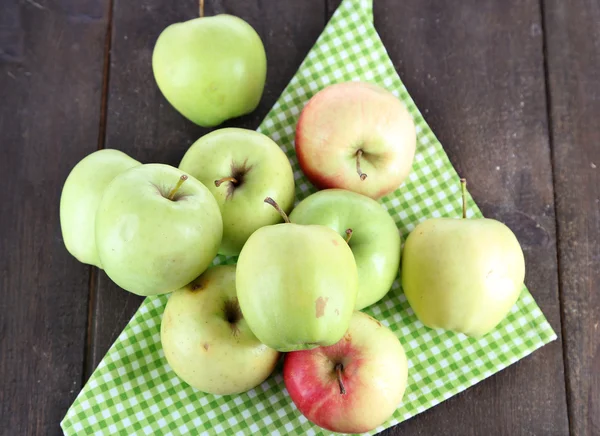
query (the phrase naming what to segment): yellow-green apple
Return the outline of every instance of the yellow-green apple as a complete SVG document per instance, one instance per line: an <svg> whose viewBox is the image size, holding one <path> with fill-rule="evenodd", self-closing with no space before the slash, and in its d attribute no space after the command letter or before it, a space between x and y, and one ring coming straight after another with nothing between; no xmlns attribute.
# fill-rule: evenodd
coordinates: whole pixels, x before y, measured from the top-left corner
<svg viewBox="0 0 600 436"><path fill-rule="evenodd" d="M135 167L120 174L107 187L97 210L95 232L99 258L107 274L116 284L133 293L145 296L171 292L182 287L200 275L211 263L217 252L222 236L222 222L218 206L210 191L199 181L176 168L161 164L148 164Z"/></svg>
<svg viewBox="0 0 600 436"><path fill-rule="evenodd" d="M419 224L408 237L405 244L402 263L402 285L407 299L416 315L423 324L432 328L441 328L458 332L477 338L487 334L498 325L518 299L523 286L525 271L524 256L516 236L505 224L492 219L466 219L465 183L462 179L463 195L463 218L439 218L429 219Z"/></svg>
<svg viewBox="0 0 600 436"><path fill-rule="evenodd" d="M220 395L236 394L250 390L264 381L273 372L280 354L260 342L252 332L243 316L238 303L235 283L236 267L232 265L211 267L195 280L172 294L169 299L164 312L161 325L161 342L167 361L176 374L188 384L204 392Z"/></svg>
<svg viewBox="0 0 600 436"><path fill-rule="evenodd" d="M389 290L398 273L400 259L401 245L400 235L394 221L378 202L370 198L354 192L338 189L328 189L311 195L302 201L295 207L290 216L291 222L299 224L317 224L329 227L345 238L354 255L358 272L358 291L355 309L359 310L372 304L381 299Z"/></svg>
<svg viewBox="0 0 600 436"><path fill-rule="evenodd" d="M60 221L63 240L68 251L81 262L103 268L98 256L95 237L95 215L102 196L108 184L119 174L131 168L141 164L124 153L113 149L103 149L90 154L80 161L72 170L66 180L61 194L60 205Z"/></svg>
<svg viewBox="0 0 600 436"><path fill-rule="evenodd" d="M331 346L292 352L285 356L283 373L285 385L291 398L301 413L313 423L328 430L343 433L361 433L371 431L388 420L400 404L406 387L408 372L408 363L403 347L393 332L375 319L361 312L355 312L345 335L339 342Z"/></svg>
<svg viewBox="0 0 600 436"><path fill-rule="evenodd" d="M241 309L248 324L259 340L270 347L280 351L304 349L336 343L347 329L355 306L358 279L356 266L352 252L342 237L332 229L318 225L303 225L290 223L284 212L279 209L287 223L262 227L252 234L242 249L238 260L236 279L238 296ZM276 206L271 198L264 200Z"/></svg>
<svg viewBox="0 0 600 436"><path fill-rule="evenodd" d="M414 122L403 103L387 90L372 84L360 82L346 82L326 87L311 98L301 113L297 124L295 144L298 161L303 171L312 183L320 189L331 188L347 189L377 199L397 189L409 174L415 153L416 137Z"/></svg>
<svg viewBox="0 0 600 436"><path fill-rule="evenodd" d="M207 134L194 143L183 157L179 168L195 177L208 187L219 205L223 220L223 239L218 253L226 255L238 255L244 244L252 233L261 227L281 222L281 217L277 211L262 201L267 196L278 199L280 207L288 213L294 202L294 176L289 160L279 146L268 137L255 131L238 128L224 128Z"/></svg>
<svg viewBox="0 0 600 436"><path fill-rule="evenodd" d="M170 25L160 35L153 50L152 65L155 78L159 88L165 97L180 113L193 122L204 127L215 126L228 119L252 112L257 106L261 98L266 78L266 54L260 37L250 25L239 17L222 14L211 17L204 17Z"/></svg>

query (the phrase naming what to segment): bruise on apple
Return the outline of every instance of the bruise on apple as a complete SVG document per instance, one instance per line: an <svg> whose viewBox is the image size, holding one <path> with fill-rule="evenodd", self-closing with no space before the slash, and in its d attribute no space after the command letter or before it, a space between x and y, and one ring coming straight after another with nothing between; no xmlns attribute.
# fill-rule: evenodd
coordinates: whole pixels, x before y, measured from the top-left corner
<svg viewBox="0 0 600 436"><path fill-rule="evenodd" d="M164 327L162 328L167 329L172 326L172 316L168 313L167 313L163 321Z"/></svg>
<svg viewBox="0 0 600 436"><path fill-rule="evenodd" d="M378 325L378 327L383 327L383 326L379 320L373 317L367 315L370 320Z"/></svg>
<svg viewBox="0 0 600 436"><path fill-rule="evenodd" d="M207 282L200 277L191 282L188 286L188 290L193 293L205 289Z"/></svg>
<svg viewBox="0 0 600 436"><path fill-rule="evenodd" d="M318 297L315 301L315 306L316 318L321 318L324 314L325 308L329 298L328 297L322 298L324 297Z"/></svg>

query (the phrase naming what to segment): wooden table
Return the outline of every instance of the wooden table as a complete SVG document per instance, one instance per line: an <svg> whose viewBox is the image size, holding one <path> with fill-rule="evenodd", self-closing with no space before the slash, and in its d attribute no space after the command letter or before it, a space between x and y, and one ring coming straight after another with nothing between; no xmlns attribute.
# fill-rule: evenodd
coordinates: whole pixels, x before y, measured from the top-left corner
<svg viewBox="0 0 600 436"><path fill-rule="evenodd" d="M468 177L471 192L486 215L507 222L523 244L528 268L526 283L560 339L482 383L391 430L387 434L450 435L600 435L600 153L600 5L596 1L574 0L470 0L458 2L411 0L375 0L375 24L402 79L461 175ZM0 6L0 211L0 435L60 434L59 421L99 361L140 304L141 299L117 288L103 273L78 263L64 248L59 227L58 206L62 185L71 168L84 156L100 148L117 148L144 162L163 162L177 165L190 143L206 132L178 115L158 92L151 70L151 52L159 32L170 23L195 17L198 7L194 0L3 0ZM340 0L206 0L206 14L229 12L248 20L263 38L268 57L268 80L263 100L254 114L226 123L255 129L277 98L321 32Z"/></svg>

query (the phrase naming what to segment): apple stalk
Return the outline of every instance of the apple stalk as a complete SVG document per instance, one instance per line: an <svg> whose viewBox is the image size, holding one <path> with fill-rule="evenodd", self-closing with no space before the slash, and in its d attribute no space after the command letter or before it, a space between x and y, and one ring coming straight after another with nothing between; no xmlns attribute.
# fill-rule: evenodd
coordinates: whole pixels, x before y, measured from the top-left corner
<svg viewBox="0 0 600 436"><path fill-rule="evenodd" d="M288 216L274 200L270 197L266 197L264 201L266 203L274 207L277 211L282 217L285 223L290 223L289 217Z"/></svg>
<svg viewBox="0 0 600 436"><path fill-rule="evenodd" d="M353 230L351 228L347 228L345 232L346 236L345 240L348 245L353 234Z"/></svg>
<svg viewBox="0 0 600 436"><path fill-rule="evenodd" d="M360 165L360 158L361 158L363 154L363 150L359 149L356 154L356 170L359 176L361 181L363 181L367 178L367 174L362 172Z"/></svg>
<svg viewBox="0 0 600 436"><path fill-rule="evenodd" d="M204 0L199 0L199 17L202 18L204 17Z"/></svg>
<svg viewBox="0 0 600 436"><path fill-rule="evenodd" d="M461 186L462 206L462 219L466 219L467 212L466 195L466 188L467 182L465 178L461 178L460 180Z"/></svg>
<svg viewBox="0 0 600 436"><path fill-rule="evenodd" d="M239 183L237 179L233 177L224 177L222 178L217 180L216 179L214 183L216 187L219 187L222 183L226 182L230 182L236 185Z"/></svg>
<svg viewBox="0 0 600 436"><path fill-rule="evenodd" d="M343 365L342 363L339 363L335 365L335 369L338 383L339 384L340 392L341 395L345 395L346 393L345 387L343 383L342 377Z"/></svg>
<svg viewBox="0 0 600 436"><path fill-rule="evenodd" d="M175 196L175 195L184 182L188 179L188 175L182 175L175 186L169 193L167 197L169 200L173 201Z"/></svg>

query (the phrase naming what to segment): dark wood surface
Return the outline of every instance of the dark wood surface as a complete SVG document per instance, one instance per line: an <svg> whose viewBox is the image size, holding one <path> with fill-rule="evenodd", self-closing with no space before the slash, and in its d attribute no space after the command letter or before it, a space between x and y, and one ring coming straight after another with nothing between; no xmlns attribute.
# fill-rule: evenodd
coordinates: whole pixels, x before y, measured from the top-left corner
<svg viewBox="0 0 600 436"><path fill-rule="evenodd" d="M444 146L458 172L469 179L470 190L485 214L503 221L515 231L524 248L528 270L526 284L560 338L498 374L385 433L389 434L600 435L600 290L598 268L600 260L600 5L590 0L494 1L376 0L375 25L405 85ZM197 15L196 1L54 0L4 0L0 5L0 178L3 186L0 204L0 431L1 435L60 434L59 421L99 361L142 301L116 287L103 273L80 264L66 252L60 235L58 204L61 187L70 169L85 155L101 147L121 149L142 162L163 162L177 165L189 144L206 131L178 116L156 88L150 64L154 40L165 26ZM226 12L241 16L256 28L264 42L268 59L268 81L261 104L254 114L226 123L255 129L277 98L321 32L339 1L206 0L207 15Z"/></svg>
<svg viewBox="0 0 600 436"><path fill-rule="evenodd" d="M485 215L504 221L516 234L524 250L527 268L526 284L555 331L561 331L558 291L555 221L553 203L552 175L545 98L543 43L541 32L541 16L538 2L473 0L457 2L439 2L424 6L421 0L403 1L402 15L395 0L376 1L375 24L395 66L417 105L440 140L459 174L468 179L469 189ZM485 434L518 435L522 434L563 435L568 432L561 340L559 339L506 370L430 410L389 434L455 434L479 436Z"/></svg>
<svg viewBox="0 0 600 436"><path fill-rule="evenodd" d="M0 4L0 193L0 435L59 434L58 423L82 386L90 268L79 263L65 251L60 232L58 206L63 182L76 162L97 148L102 90L105 36L107 27L106 1L23 2L16 0L3 0Z"/></svg>
<svg viewBox="0 0 600 436"><path fill-rule="evenodd" d="M600 264L600 3L578 0L567 3L557 0L547 1L544 18L547 35L547 52L550 130L550 142L552 146L558 243L558 256L562 307L564 352L567 394L571 435L600 435L600 275L598 271Z"/></svg>

